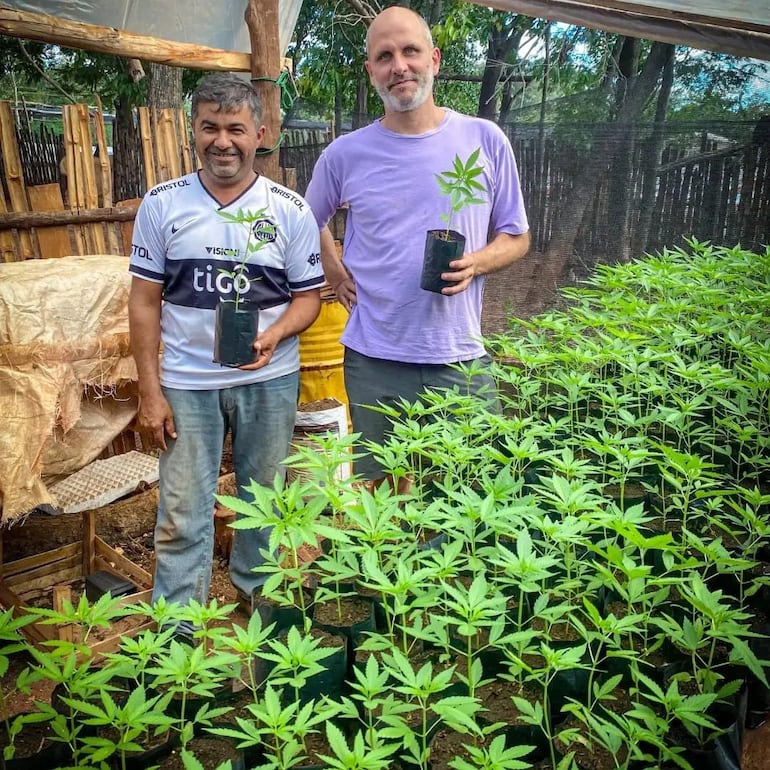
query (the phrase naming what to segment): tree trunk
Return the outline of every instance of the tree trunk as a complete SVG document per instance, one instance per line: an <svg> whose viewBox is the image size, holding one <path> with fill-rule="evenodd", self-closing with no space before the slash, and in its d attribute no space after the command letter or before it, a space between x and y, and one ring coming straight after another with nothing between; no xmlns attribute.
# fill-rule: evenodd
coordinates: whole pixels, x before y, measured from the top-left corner
<svg viewBox="0 0 770 770"><path fill-rule="evenodd" d="M500 41L497 32L493 32L489 40L486 61L481 83L477 116L495 121L497 109L496 89L502 72L502 63L498 57L498 53Z"/></svg>
<svg viewBox="0 0 770 770"><path fill-rule="evenodd" d="M598 140L582 164L582 171L576 175L576 182L564 204L554 218L559 225L558 231L551 238L542 257L539 268L540 281L538 286L533 288L527 298L527 305L542 310L548 305L559 285L559 280L566 264L573 253L575 240L585 213L595 198L597 188L605 176L620 146L619 137L630 130L641 114L655 87L669 55L670 44L654 42L641 73L636 79L628 93L625 106L618 114L615 122L609 125L606 136Z"/></svg>
<svg viewBox="0 0 770 770"><path fill-rule="evenodd" d="M482 79L477 113L479 117L495 120L497 113L497 87L503 71L503 63L515 57L520 42L524 32L531 26L532 20L518 15L514 16L508 23L505 18L506 14L500 11L495 11L491 25L485 67Z"/></svg>
<svg viewBox="0 0 770 770"><path fill-rule="evenodd" d="M272 180L281 180L278 149L280 142L282 121L279 88L275 85L281 71L281 56L279 38L279 21L278 0L249 0L244 16L249 32L251 52L251 74L255 88L261 97L263 112L263 123L266 129L261 146L265 151L258 154L255 160L254 170Z"/></svg>
<svg viewBox="0 0 770 770"><path fill-rule="evenodd" d="M523 87L520 87L514 94L513 89L513 81L509 77L505 82L503 88L499 117L499 124L502 126L510 122L510 114L513 104L514 98L519 96L522 93Z"/></svg>
<svg viewBox="0 0 770 770"><path fill-rule="evenodd" d="M618 136L619 145L616 149L611 167L609 182L607 212L604 218L606 250L603 261L609 264L624 263L628 261L630 253L629 218L629 206L631 194L631 176L635 146L635 134L632 129ZM619 63L619 75L616 81L616 92L615 96L616 114L622 110L629 93L633 86L639 66L640 43L637 39L626 37L621 48Z"/></svg>
<svg viewBox="0 0 770 770"><path fill-rule="evenodd" d="M178 67L172 67L157 63L149 62L147 74L147 104L151 114L165 108L178 109L182 108L182 79L183 69Z"/></svg>
<svg viewBox="0 0 770 770"><path fill-rule="evenodd" d="M366 76L362 75L357 82L356 102L353 114L353 123L352 127L354 130L366 125L368 105L367 106L368 84L368 80Z"/></svg>
<svg viewBox="0 0 770 770"><path fill-rule="evenodd" d="M133 110L127 96L122 95L115 106L115 119L113 127L113 178L114 200L118 201L140 197L146 192L147 186L143 170L139 132L133 117Z"/></svg>
<svg viewBox="0 0 770 770"><path fill-rule="evenodd" d="M342 111L343 106L342 99L342 95L338 86L335 90L334 101L334 134L333 138L340 136L342 132Z"/></svg>
<svg viewBox="0 0 770 770"><path fill-rule="evenodd" d="M657 170L660 163L664 141L664 130L666 118L674 77L675 48L672 44L664 67L662 81L657 103L655 121L651 136L648 138L642 160L642 190L640 208L640 216L637 232L638 251L644 254L650 247L649 241L657 183Z"/></svg>

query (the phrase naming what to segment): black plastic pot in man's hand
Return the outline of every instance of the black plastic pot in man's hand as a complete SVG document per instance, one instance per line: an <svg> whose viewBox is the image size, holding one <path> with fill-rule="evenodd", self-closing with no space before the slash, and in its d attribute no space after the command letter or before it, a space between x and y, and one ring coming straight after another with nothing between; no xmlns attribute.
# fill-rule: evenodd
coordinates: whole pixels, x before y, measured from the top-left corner
<svg viewBox="0 0 770 770"><path fill-rule="evenodd" d="M445 287L453 285L453 282L443 280L440 274L450 271L449 263L462 256L465 249L465 236L453 230L439 229L427 231L426 238L423 267L420 285L422 289L438 293Z"/></svg>
<svg viewBox="0 0 770 770"><path fill-rule="evenodd" d="M238 304L228 301L218 303L216 310L214 352L213 361L224 366L235 367L253 363L257 357L253 345L258 333L259 310L256 306L243 303Z"/></svg>

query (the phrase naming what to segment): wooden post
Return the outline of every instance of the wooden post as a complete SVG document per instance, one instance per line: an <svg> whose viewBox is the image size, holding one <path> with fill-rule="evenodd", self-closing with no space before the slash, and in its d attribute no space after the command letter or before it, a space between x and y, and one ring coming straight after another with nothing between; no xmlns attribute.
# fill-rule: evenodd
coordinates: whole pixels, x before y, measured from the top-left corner
<svg viewBox="0 0 770 770"><path fill-rule="evenodd" d="M65 603L72 604L72 590L70 585L63 584L52 586L52 604L55 611L60 612L64 611ZM73 643L77 643L81 641L79 630L75 624L64 624L57 626L58 632L58 638L63 641L67 641Z"/></svg>
<svg viewBox="0 0 770 770"><path fill-rule="evenodd" d="M278 140L281 132L280 96L278 87L272 80L276 80L280 74L281 60L279 37L279 23L278 0L249 0L244 18L249 31L251 50L251 78L270 78L271 80L255 80L254 85L262 100L263 112L263 124L267 127L262 143L263 148L277 148L271 153L256 156L255 170L273 180L280 181Z"/></svg>
<svg viewBox="0 0 770 770"><path fill-rule="evenodd" d="M95 513L92 509L82 512L82 546L83 568L83 576L91 575L95 570L95 548L96 528Z"/></svg>
<svg viewBox="0 0 770 770"><path fill-rule="evenodd" d="M20 155L15 132L15 123L10 103L6 101L0 101L0 146L2 150L6 183L10 198L11 210L15 212L23 212L28 211L27 195ZM19 242L21 250L21 259L27 259L35 256L32 240L29 233L21 231L19 235ZM7 252L7 240L2 243L3 251ZM5 209L5 201L2 208Z"/></svg>

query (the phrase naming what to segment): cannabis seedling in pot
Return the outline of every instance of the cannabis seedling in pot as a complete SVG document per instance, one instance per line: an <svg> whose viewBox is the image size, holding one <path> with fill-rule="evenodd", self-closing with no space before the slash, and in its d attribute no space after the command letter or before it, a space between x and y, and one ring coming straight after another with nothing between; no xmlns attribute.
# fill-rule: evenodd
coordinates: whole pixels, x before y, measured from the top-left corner
<svg viewBox="0 0 770 770"><path fill-rule="evenodd" d="M256 358L254 344L259 328L259 306L250 296L253 281L261 279L250 277L247 267L249 258L275 239L275 225L266 217L264 208L254 211L245 211L240 208L235 215L223 210L218 212L227 222L245 226L249 229L245 248L236 252L240 260L231 270L223 267L219 269L219 277L229 277L231 289L222 288L224 293L216 307L214 351L213 361L225 366L236 367L252 363Z"/></svg>
<svg viewBox="0 0 770 770"><path fill-rule="evenodd" d="M478 163L481 148L476 148L464 162L456 155L451 169L437 174L436 178L441 192L449 197L449 212L439 216L446 224L446 229L427 230L422 273L420 284L422 289L436 293L442 293L442 289L452 284L441 278L441 274L449 270L449 264L464 253L466 239L464 235L451 229L453 217L469 205L480 204L485 201L477 193L484 192L485 188L478 178L484 171L484 166Z"/></svg>

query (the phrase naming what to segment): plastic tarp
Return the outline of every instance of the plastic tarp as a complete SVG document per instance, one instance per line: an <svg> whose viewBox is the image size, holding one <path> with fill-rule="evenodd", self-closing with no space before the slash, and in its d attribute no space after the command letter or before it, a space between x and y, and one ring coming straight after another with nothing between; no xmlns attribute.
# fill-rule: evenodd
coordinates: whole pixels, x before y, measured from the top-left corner
<svg viewBox="0 0 770 770"><path fill-rule="evenodd" d="M129 346L127 306L130 286L127 257L95 255L34 260L0 264L0 475L0 495L3 524L42 505L58 506L44 478L74 472L96 458L129 423L138 409L135 391L136 368Z"/></svg>
<svg viewBox="0 0 770 770"><path fill-rule="evenodd" d="M643 0L594 0L590 3L577 0L470 0L476 3L530 16L632 36L746 57L770 60L770 13L768 0Z"/></svg>
<svg viewBox="0 0 770 770"><path fill-rule="evenodd" d="M526 15L633 36L743 56L770 60L770 14L766 0L594 0L470 0L476 3ZM3 0L4 5L20 10L46 14L76 21L110 27L185 43L204 45L229 51L247 52L251 49L244 17L246 0L169 0L152 4L145 0ZM279 35L281 50L284 55L291 40L302 0L279 0Z"/></svg>
<svg viewBox="0 0 770 770"><path fill-rule="evenodd" d="M236 52L250 52L250 40L244 17L247 4L244 0L167 0L160 2L145 0L2 0L5 6L21 11L39 13L83 23L114 28L166 40L194 44ZM282 56L284 56L292 37L302 0L279 0L279 38Z"/></svg>

